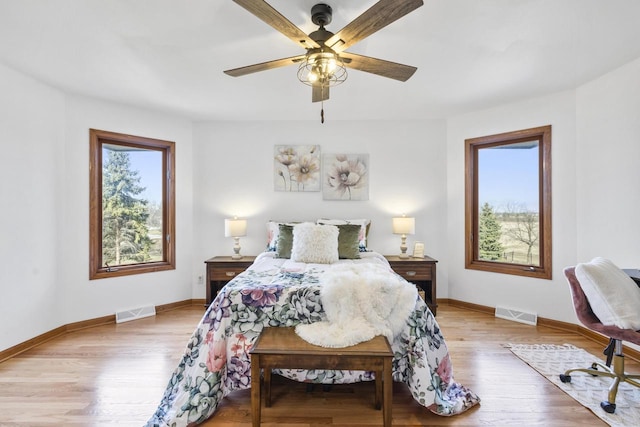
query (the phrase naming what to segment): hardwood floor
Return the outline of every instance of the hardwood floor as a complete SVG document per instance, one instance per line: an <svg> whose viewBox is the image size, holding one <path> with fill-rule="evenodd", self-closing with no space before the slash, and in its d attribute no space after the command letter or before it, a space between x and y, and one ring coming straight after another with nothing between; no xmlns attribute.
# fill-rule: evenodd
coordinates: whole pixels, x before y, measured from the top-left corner
<svg viewBox="0 0 640 427"><path fill-rule="evenodd" d="M105 325L74 332L41 345L0 364L0 426L142 426L154 411L190 335L203 313L201 307L188 307L161 313L153 317L120 324ZM452 417L435 416L415 402L403 384L394 384L393 425L400 426L605 426L598 418L513 355L504 345L508 343L571 343L597 355L601 354L602 346L578 335L542 326L535 327L496 318L487 314L440 304L437 317L451 354L456 380L470 388L482 398L482 404L463 414ZM263 408L263 425L307 427L323 424L357 426L382 425L382 412L373 409L374 383L334 386L328 392L317 386L309 393L304 385L274 375L272 408ZM234 393L225 399L217 412L202 426L251 426L250 394L248 390ZM640 364L627 359L629 371L640 371Z"/></svg>

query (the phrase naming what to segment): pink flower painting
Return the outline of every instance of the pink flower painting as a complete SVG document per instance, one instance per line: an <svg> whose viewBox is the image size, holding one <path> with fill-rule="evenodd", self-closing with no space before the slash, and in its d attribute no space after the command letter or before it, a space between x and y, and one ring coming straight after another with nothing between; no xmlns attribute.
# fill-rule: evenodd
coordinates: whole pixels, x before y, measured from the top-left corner
<svg viewBox="0 0 640 427"><path fill-rule="evenodd" d="M276 145L274 155L274 190L279 191L297 192L316 191L320 191L320 149L319 145Z"/></svg>
<svg viewBox="0 0 640 427"><path fill-rule="evenodd" d="M368 200L369 154L325 154L323 157L323 169L325 174L323 185L323 200L340 200L357 201Z"/></svg>

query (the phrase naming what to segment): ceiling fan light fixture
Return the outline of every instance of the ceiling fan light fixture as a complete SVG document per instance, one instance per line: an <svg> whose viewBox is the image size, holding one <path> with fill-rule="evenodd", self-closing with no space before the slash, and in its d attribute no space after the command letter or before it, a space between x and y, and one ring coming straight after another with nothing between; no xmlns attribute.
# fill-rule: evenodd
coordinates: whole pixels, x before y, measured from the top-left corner
<svg viewBox="0 0 640 427"><path fill-rule="evenodd" d="M319 83L327 87L335 86L344 82L347 78L347 72L343 61L334 51L326 48L310 49L307 54L304 60L300 63L298 71L298 79L306 85L313 86Z"/></svg>

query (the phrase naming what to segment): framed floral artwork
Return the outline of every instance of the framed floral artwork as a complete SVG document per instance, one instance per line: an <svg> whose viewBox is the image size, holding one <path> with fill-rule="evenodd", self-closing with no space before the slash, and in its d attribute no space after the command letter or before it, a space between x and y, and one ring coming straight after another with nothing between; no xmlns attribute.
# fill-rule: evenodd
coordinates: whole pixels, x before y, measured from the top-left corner
<svg viewBox="0 0 640 427"><path fill-rule="evenodd" d="M359 201L368 200L369 180L369 154L323 154L323 200L340 200Z"/></svg>
<svg viewBox="0 0 640 427"><path fill-rule="evenodd" d="M274 152L274 191L301 192L305 192L320 191L320 145L275 145Z"/></svg>

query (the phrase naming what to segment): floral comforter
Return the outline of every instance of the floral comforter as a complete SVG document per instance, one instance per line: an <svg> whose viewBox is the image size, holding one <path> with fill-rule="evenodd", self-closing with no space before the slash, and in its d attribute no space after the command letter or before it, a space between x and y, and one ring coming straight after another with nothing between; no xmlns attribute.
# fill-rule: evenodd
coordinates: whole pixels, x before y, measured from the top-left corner
<svg viewBox="0 0 640 427"><path fill-rule="evenodd" d="M197 326L178 365L170 379L159 406L146 426L186 426L202 422L212 416L223 398L234 391L251 387L249 350L264 327L288 327L325 320L320 293L322 273L332 265L295 263L288 259L275 259L273 253L265 252L259 256L251 267L228 283L219 293ZM406 383L417 402L439 415L456 415L481 401L473 392L454 381L449 353L436 320L424 302L419 297L404 330L393 342L393 380ZM374 380L374 373L361 371L295 370L273 370L278 374L299 381L329 384L349 383ZM361 259L338 261L361 263L370 262L388 264L384 257L374 252L363 253Z"/></svg>

